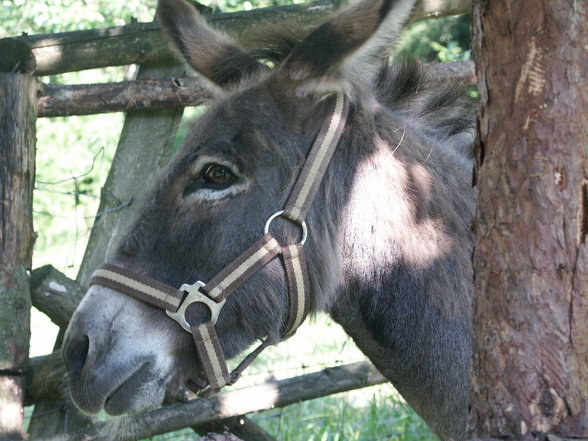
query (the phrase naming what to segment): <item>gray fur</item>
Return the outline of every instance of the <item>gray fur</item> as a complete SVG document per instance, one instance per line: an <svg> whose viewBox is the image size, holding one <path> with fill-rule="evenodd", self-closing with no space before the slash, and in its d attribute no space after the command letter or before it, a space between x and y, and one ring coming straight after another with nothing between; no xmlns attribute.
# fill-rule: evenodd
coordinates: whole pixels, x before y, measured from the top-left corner
<svg viewBox="0 0 588 441"><path fill-rule="evenodd" d="M319 56L297 58L296 44L283 40L271 48L271 58L278 66L271 72L264 67L250 75L251 57L243 56L245 68L234 67L238 75L221 77L227 94L205 112L162 178L154 182L154 191L120 249L114 262L173 286L208 280L260 237L266 219L283 206L313 140L327 114L326 92L344 91L352 103L347 125L307 219L310 236L305 247L312 289L312 312L326 311L333 317L442 439L464 439L468 403L471 343L473 237L470 228L476 202L471 184L473 115L462 87L443 87L427 82L426 74L411 66L387 67L361 78L356 68L349 74L352 57L379 52L377 44L390 44L380 27L376 40L367 39L366 48L343 50L333 65L304 71L315 78L295 79L302 65ZM163 392L189 380L199 383L201 375L190 336L160 311L105 288L93 287L78 309L67 332L63 352L69 368L73 399L87 413L105 409L113 414L142 410L159 404ZM277 258L230 296L216 326L226 357L236 356L255 341L269 336L276 343L287 318L287 294L283 271ZM225 191L199 187L203 164L213 162L229 166L237 178L232 187ZM320 38L335 38L348 20L363 20L345 11L323 30ZM391 35L396 36L413 1L391 0L405 15L382 22L395 24ZM299 232L285 223L276 222L276 234L284 241L297 240ZM374 0L365 21L379 11L388 12ZM173 10L167 10L168 26L173 26Z"/></svg>

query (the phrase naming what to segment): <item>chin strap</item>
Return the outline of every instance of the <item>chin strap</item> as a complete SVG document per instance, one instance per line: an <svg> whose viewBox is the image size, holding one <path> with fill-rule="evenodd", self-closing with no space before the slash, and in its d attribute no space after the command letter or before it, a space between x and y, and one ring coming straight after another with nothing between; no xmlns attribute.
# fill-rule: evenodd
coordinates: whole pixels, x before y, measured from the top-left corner
<svg viewBox="0 0 588 441"><path fill-rule="evenodd" d="M287 323L281 334L282 339L291 337L310 311L310 286L303 246L307 237L306 215L316 194L330 160L345 127L348 105L343 94L337 94L333 102L333 109L323 124L283 210L272 215L265 224L264 235L247 250L225 267L207 283L199 281L192 285L184 284L179 290L147 277L112 264L104 264L95 271L90 281L90 285L96 284L108 287L143 302L165 310L167 314L192 335L208 386L211 391L216 391L225 385L233 384L253 361L270 343L268 338L243 360L233 372L229 373L226 361L215 328L218 317L227 297L254 274L279 255L286 275L289 295L289 311ZM278 217L282 217L298 225L302 232L301 241L296 244L281 246L269 231L272 221ZM193 303L205 304L210 311L210 318L204 323L189 323L186 317L186 309Z"/></svg>

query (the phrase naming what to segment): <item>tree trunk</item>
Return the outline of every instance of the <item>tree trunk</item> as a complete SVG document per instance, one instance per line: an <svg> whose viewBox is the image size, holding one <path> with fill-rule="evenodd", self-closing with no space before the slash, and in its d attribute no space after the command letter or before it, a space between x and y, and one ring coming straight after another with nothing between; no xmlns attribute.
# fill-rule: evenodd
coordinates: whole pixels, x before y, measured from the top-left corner
<svg viewBox="0 0 588 441"><path fill-rule="evenodd" d="M31 268L32 251L35 237L32 221L32 199L35 171L35 133L37 109L37 79L22 73L0 73L0 306L0 440L24 439L23 424L23 412L26 368L28 358L30 334L30 310L31 304L27 271Z"/></svg>
<svg viewBox="0 0 588 441"><path fill-rule="evenodd" d="M584 0L474 0L474 50L481 105L479 121L480 141L477 152L477 180L479 199L476 229L477 243L474 258L477 301L475 316L474 361L471 423L480 438L540 439L547 432L569 437L588 437L588 72L588 3Z"/></svg>

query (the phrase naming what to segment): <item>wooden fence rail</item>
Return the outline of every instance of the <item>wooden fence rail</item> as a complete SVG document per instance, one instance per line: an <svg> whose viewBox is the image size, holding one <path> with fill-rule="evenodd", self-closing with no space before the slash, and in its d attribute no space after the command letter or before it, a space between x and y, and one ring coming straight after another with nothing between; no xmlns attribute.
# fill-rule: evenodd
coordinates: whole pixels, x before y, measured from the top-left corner
<svg viewBox="0 0 588 441"><path fill-rule="evenodd" d="M43 35L24 36L19 38L25 41L31 46L37 65L35 74L39 76L111 66L171 61L175 58L166 40L162 37L159 23L134 23L128 25L108 28ZM337 2L321 0L316 2L258 9L249 11L216 14L208 16L208 20L234 37L245 46L253 44L254 29L284 21L311 30L337 8ZM471 0L422 0L413 14L413 21L465 13L471 10Z"/></svg>
<svg viewBox="0 0 588 441"><path fill-rule="evenodd" d="M134 416L124 417L101 423L87 430L63 434L48 438L44 441L109 441L116 432L116 441L132 441L212 421L285 406L302 401L383 383L387 381L368 361L341 366L328 368L321 371L279 381L272 381L249 387L222 392L212 398L192 400L186 403L178 403Z"/></svg>
<svg viewBox="0 0 588 441"><path fill-rule="evenodd" d="M39 99L38 117L47 117L96 114L102 113L149 109L176 108L205 104L215 97L214 91L207 87L206 81L200 78L186 77L167 79L148 79L111 83L75 85L60 85L44 84ZM439 82L450 82L461 81L474 85L475 79L473 62L455 62L453 63L435 63L429 66L429 74L432 80Z"/></svg>

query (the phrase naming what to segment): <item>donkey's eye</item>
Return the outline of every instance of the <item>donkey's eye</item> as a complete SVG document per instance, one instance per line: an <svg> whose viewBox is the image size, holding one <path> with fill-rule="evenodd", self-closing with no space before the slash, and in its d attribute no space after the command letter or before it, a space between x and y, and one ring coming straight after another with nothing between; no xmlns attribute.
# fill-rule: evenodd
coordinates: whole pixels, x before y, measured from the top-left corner
<svg viewBox="0 0 588 441"><path fill-rule="evenodd" d="M184 190L183 195L186 196L199 191L200 190L208 190L208 196L215 194L219 191L228 189L239 180L229 167L215 163L208 163L203 167L201 172L193 178L187 185ZM211 189L213 193L209 193Z"/></svg>
<svg viewBox="0 0 588 441"><path fill-rule="evenodd" d="M219 189L226 188L232 184L235 179L235 175L231 171L230 169L224 166L217 164L209 164L204 167L202 175L202 180L204 185L211 188L215 188Z"/></svg>

